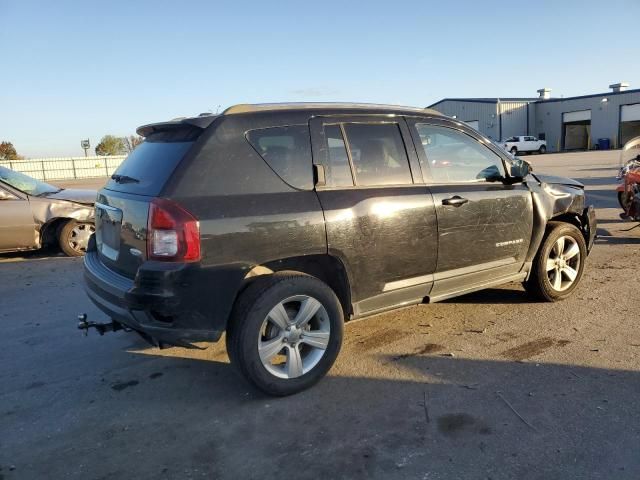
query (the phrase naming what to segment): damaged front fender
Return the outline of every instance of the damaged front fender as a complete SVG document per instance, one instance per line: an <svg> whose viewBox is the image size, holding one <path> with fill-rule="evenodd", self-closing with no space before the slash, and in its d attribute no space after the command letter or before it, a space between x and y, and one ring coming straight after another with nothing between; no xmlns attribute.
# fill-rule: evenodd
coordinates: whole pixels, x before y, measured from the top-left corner
<svg viewBox="0 0 640 480"><path fill-rule="evenodd" d="M534 210L534 221L533 236L527 256L528 263L533 260L544 238L548 222L554 220L562 220L576 225L584 235L589 251L592 246L595 238L596 228L596 222L594 208L586 206L584 186L580 183L569 178L532 174L527 177L526 181L532 195Z"/></svg>
<svg viewBox="0 0 640 480"><path fill-rule="evenodd" d="M34 237L34 243L39 249L44 244L53 240L57 232L59 226L70 219L80 222L94 223L94 208L93 204L87 204L58 199L30 197L29 201L35 224Z"/></svg>

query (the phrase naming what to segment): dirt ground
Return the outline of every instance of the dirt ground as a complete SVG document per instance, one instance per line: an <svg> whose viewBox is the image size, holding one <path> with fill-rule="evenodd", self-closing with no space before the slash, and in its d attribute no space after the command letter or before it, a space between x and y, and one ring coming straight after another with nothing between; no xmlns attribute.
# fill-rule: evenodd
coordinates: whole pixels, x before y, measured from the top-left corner
<svg viewBox="0 0 640 480"><path fill-rule="evenodd" d="M81 260L45 254L0 255L0 479L121 479L203 478L240 479L290 478L301 479L639 479L640 473L640 333L638 329L640 229L624 232L631 225L621 222L614 191L617 151L527 157L538 171L574 177L586 184L590 201L596 203L600 236L590 257L581 286L570 299L556 304L534 303L517 284L484 291L438 304L418 306L347 324L344 347L330 375L311 390L284 399L268 398L249 387L229 365L223 342L201 351L174 348L161 351L147 346L133 334L81 335L76 329L76 314L86 311L91 319L106 319L90 303L81 289Z"/></svg>

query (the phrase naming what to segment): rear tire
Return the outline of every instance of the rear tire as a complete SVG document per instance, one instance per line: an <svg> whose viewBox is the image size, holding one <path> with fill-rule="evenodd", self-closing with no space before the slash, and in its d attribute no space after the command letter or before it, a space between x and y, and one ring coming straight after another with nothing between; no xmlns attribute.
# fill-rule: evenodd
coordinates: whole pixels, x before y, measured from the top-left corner
<svg viewBox="0 0 640 480"><path fill-rule="evenodd" d="M546 147L543 145L542 144L539 148L538 153L541 154L545 154L546 152Z"/></svg>
<svg viewBox="0 0 640 480"><path fill-rule="evenodd" d="M60 228L58 236L58 242L62 252L71 257L81 256L86 253L89 238L95 231L95 227L93 223L83 222L77 222L74 220L69 220Z"/></svg>
<svg viewBox="0 0 640 480"><path fill-rule="evenodd" d="M562 300L571 295L581 280L587 255L586 243L583 234L578 228L571 224L563 222L549 222L545 237L534 259L529 279L524 284L527 291L538 299L551 302Z"/></svg>
<svg viewBox="0 0 640 480"><path fill-rule="evenodd" d="M240 296L236 303L227 331L226 342L228 354L232 364L239 369L245 378L259 389L268 394L278 396L290 395L309 388L325 376L335 362L342 344L344 316L340 303L332 289L315 277L295 272L281 272L256 278Z"/></svg>

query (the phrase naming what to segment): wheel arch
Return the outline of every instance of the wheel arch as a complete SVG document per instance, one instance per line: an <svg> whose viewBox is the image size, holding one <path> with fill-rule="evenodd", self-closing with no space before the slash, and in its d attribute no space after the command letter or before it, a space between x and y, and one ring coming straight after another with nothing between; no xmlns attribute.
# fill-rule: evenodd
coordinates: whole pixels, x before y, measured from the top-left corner
<svg viewBox="0 0 640 480"><path fill-rule="evenodd" d="M297 272L313 276L327 284L334 292L338 298L347 318L352 313L351 292L350 282L347 271L342 261L335 257L327 254L310 255L289 257L267 262L255 266L245 275L243 284L238 292L237 299L241 294L254 279L264 275L268 275L284 271Z"/></svg>
<svg viewBox="0 0 640 480"><path fill-rule="evenodd" d="M582 223L579 214L571 212L566 212L561 214L560 214L551 218L550 221L557 222L561 222L573 224L575 226L580 229L582 228Z"/></svg>
<svg viewBox="0 0 640 480"><path fill-rule="evenodd" d="M589 243L588 233L585 227L582 217L578 213L572 212L566 212L551 218L550 221L557 222L562 222L571 224L578 228L581 231L586 242Z"/></svg>
<svg viewBox="0 0 640 480"><path fill-rule="evenodd" d="M40 247L51 244L57 242L60 229L68 222L75 219L67 217L57 217L50 219L40 227Z"/></svg>

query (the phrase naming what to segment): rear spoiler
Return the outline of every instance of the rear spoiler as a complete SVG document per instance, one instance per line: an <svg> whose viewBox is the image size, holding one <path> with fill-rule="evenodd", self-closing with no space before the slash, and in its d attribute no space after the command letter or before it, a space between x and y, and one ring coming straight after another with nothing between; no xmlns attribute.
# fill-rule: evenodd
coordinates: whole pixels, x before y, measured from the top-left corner
<svg viewBox="0 0 640 480"><path fill-rule="evenodd" d="M136 129L137 134L143 137L146 137L153 133L181 128L182 127L188 126L200 128L204 130L219 116L217 115L206 115L204 116L177 119L165 122L154 123L141 126Z"/></svg>

